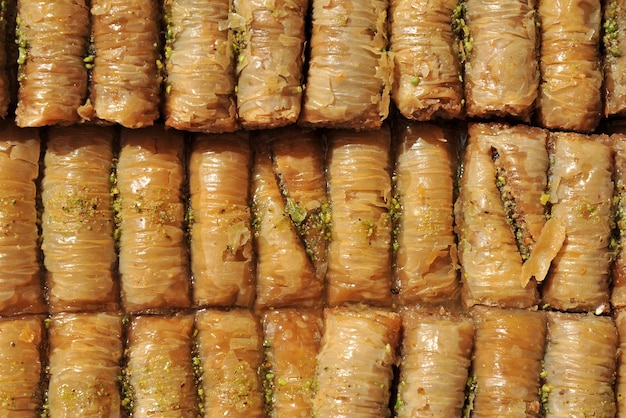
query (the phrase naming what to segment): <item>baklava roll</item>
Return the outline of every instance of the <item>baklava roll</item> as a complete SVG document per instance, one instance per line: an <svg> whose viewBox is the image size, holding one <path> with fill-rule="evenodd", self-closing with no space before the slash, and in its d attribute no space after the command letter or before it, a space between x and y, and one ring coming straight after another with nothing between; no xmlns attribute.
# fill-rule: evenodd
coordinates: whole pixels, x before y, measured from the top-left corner
<svg viewBox="0 0 626 418"><path fill-rule="evenodd" d="M235 33L237 53L237 110L242 127L249 129L263 129L279 127L296 122L300 114L302 95L302 70L304 58L305 32L305 18L308 12L309 0L276 0L269 3L263 0L234 0L234 13L230 19Z"/></svg>
<svg viewBox="0 0 626 418"><path fill-rule="evenodd" d="M544 370L545 382L541 387L545 418L571 416L575 412L577 416L615 417L616 411L616 403L613 386L615 378L618 337L615 322L609 317L586 314L547 312L548 326L547 343L544 359Z"/></svg>
<svg viewBox="0 0 626 418"><path fill-rule="evenodd" d="M41 351L44 339L44 318L40 316L26 316L24 317L7 317L0 319L0 379L0 415L5 417L20 418L29 418L39 416L43 396L41 384L42 370L42 356Z"/></svg>
<svg viewBox="0 0 626 418"><path fill-rule="evenodd" d="M321 126L338 128L367 129L379 128L389 112L392 69L392 61L386 51L387 45L387 31L386 27L388 0L347 0L339 2L331 2L327 0L312 0L312 32L310 38L310 57L303 106L299 123L312 126Z"/></svg>
<svg viewBox="0 0 626 418"><path fill-rule="evenodd" d="M391 194L390 132L386 124L382 129L366 132L360 132L345 130L332 130L327 132L328 140L327 165L329 197L332 217L328 264L326 279L327 305L332 306L348 303L364 303L384 306L391 304L391 246L392 230L390 216Z"/></svg>
<svg viewBox="0 0 626 418"><path fill-rule="evenodd" d="M327 252L330 236L330 209L326 189L325 162L325 147L319 131L303 129L293 125L282 129L262 131L258 136L259 140L271 141L271 152L277 177L280 185L280 189L286 202L285 208L295 225L299 235L312 262L317 276L320 281L324 278L327 267Z"/></svg>
<svg viewBox="0 0 626 418"><path fill-rule="evenodd" d="M192 355L194 315L160 316L145 316L132 317L128 331L128 344L125 351L126 363L123 372L123 388L124 398L121 402L130 416L139 418L150 417L173 417L196 418L198 414L198 399L194 376L194 368Z"/></svg>
<svg viewBox="0 0 626 418"><path fill-rule="evenodd" d="M470 39L464 44L467 54L464 71L466 111L468 116L477 117L513 117L529 122L538 93L539 77L537 54L537 29L535 15L535 0L464 0L465 19Z"/></svg>
<svg viewBox="0 0 626 418"><path fill-rule="evenodd" d="M534 222L541 222L544 207L537 202L546 186L546 174L540 170L548 166L547 154L545 150L546 132L526 127L512 128L497 124L472 124L469 128L469 135L460 187L460 194L455 207L459 243L458 248L463 282L462 299L466 307L478 304L515 308L524 308L536 305L539 298L534 278L521 284L523 255L517 237L524 237L522 231ZM524 201L534 195L526 207ZM520 208L514 207L519 202Z"/></svg>
<svg viewBox="0 0 626 418"><path fill-rule="evenodd" d="M227 417L257 418L264 417L264 405L263 390L258 371L263 361L262 340L262 331L260 322L249 310L234 309L229 311L207 310L199 311L196 316L198 358L203 372L201 385L204 395L204 416L208 418Z"/></svg>
<svg viewBox="0 0 626 418"><path fill-rule="evenodd" d="M165 129L161 126L134 130L122 129L120 149L117 166L117 201L116 205L119 231L119 266L122 302L127 312L136 312L186 307L190 305L190 284L184 228L185 211L181 196L185 172L183 164L184 156L184 139L182 133Z"/></svg>
<svg viewBox="0 0 626 418"><path fill-rule="evenodd" d="M613 307L620 309L626 307L626 254L624 251L624 245L626 245L626 133L616 133L611 136L614 154L614 171L613 175L614 183L614 205L613 210L617 234L612 245L617 250L611 267L611 303Z"/></svg>
<svg viewBox="0 0 626 418"><path fill-rule="evenodd" d="M395 413L398 418L422 417L443 418L458 418L462 415L474 336L474 328L471 318L466 316L436 315L423 313L415 309L402 310L403 335L399 365L399 379Z"/></svg>
<svg viewBox="0 0 626 418"><path fill-rule="evenodd" d="M584 132L591 132L597 127L602 115L602 84L603 78L599 48L601 25L601 0L540 0L538 4L538 12L541 24L540 28L541 44L539 61L541 80L537 105L537 117L539 125L552 129L568 130Z"/></svg>
<svg viewBox="0 0 626 418"><path fill-rule="evenodd" d="M613 219L612 209L614 188L612 178L614 168L612 147L605 136L591 136L574 133L555 132L550 134L549 143L552 163L550 177L549 201L551 205L551 217L565 229L565 240L553 261L547 278L543 285L543 302L556 310L601 313L610 311L609 277L611 254L610 244Z"/></svg>
<svg viewBox="0 0 626 418"><path fill-rule="evenodd" d="M113 271L116 260L110 177L113 153L114 128L75 125L71 127L54 127L49 130L44 162L45 166L41 186L41 198L43 206L42 221L42 248L47 278L48 300L51 312L76 311L115 310L118 305L118 287Z"/></svg>
<svg viewBox="0 0 626 418"><path fill-rule="evenodd" d="M298 213L290 213L288 205L284 198L275 172L269 143L261 138L258 138L252 177L253 193L253 208L257 257L256 278L256 304L258 308L301 306L318 306L322 303L323 278L316 276L315 269L299 235L294 219Z"/></svg>
<svg viewBox="0 0 626 418"><path fill-rule="evenodd" d="M0 190L0 315L23 313L44 312L46 308L43 297L42 276L38 244L37 186L36 181L39 175L40 140L38 129L18 128L11 122L2 122L0 128Z"/></svg>
<svg viewBox="0 0 626 418"><path fill-rule="evenodd" d="M262 373L265 392L265 401L268 417L294 417L307 418L311 417L316 363L316 357L319 350L323 324L320 311L314 311L290 309L270 310L263 315L263 325L264 337L263 344L265 352Z"/></svg>
<svg viewBox="0 0 626 418"><path fill-rule="evenodd" d="M62 0L54 1L32 0L18 0L17 7L18 11L16 41L19 45L19 55L17 59L20 66L18 75L19 89L15 123L21 127L33 127L58 124L70 124L80 121L78 110L88 93L87 89L88 75L84 60L87 54L90 30L90 22L89 9L85 0Z"/></svg>
<svg viewBox="0 0 626 418"><path fill-rule="evenodd" d="M476 330L470 382L473 399L469 406L472 417L516 416L535 417L540 416L540 396L542 364L547 328L545 312L529 310L507 309L479 306L474 306L471 313Z"/></svg>
<svg viewBox="0 0 626 418"><path fill-rule="evenodd" d="M390 417L389 403L391 386L393 377L393 368L397 360L397 351L400 338L401 318L399 314L375 309L353 310L346 308L329 308L324 311L324 333L317 358L316 379L316 388L313 400L313 417Z"/></svg>
<svg viewBox="0 0 626 418"><path fill-rule="evenodd" d="M395 251L394 270L394 278L400 305L423 304L441 304L458 300L460 285L457 272L457 252L453 212L454 190L457 168L455 143L441 126L428 123L419 123L398 121L396 131L394 185L394 197L391 208L394 220L394 247Z"/></svg>
<svg viewBox="0 0 626 418"><path fill-rule="evenodd" d="M624 22L626 22L626 1L622 0L603 0L603 36L602 41L603 45L603 72L604 76L603 93L604 110L603 115L606 117L621 116L626 114L626 30Z"/></svg>
<svg viewBox="0 0 626 418"><path fill-rule="evenodd" d="M160 71L162 64L160 54L161 43L160 32L160 4L155 0L91 0L92 36L92 54L85 59L91 70L89 99L78 111L84 119L116 123L129 128L139 128L152 125L159 116L159 109L162 77Z"/></svg>
<svg viewBox="0 0 626 418"><path fill-rule="evenodd" d="M188 131L220 133L234 131L238 128L235 96L235 60L232 34L228 26L229 13L231 0L205 1L183 0L165 0L164 7L166 26L165 63L165 83L164 116L166 126Z"/></svg>
<svg viewBox="0 0 626 418"><path fill-rule="evenodd" d="M60 313L51 317L49 328L49 379L46 408L50 417L121 417L121 402L118 378L121 374L120 362L122 358L122 316L116 313Z"/></svg>
<svg viewBox="0 0 626 418"><path fill-rule="evenodd" d="M190 208L192 216L190 227L191 240L190 245L191 269L193 276L193 300L197 306L235 306L250 307L254 301L255 293L253 235L249 202L250 194L250 172L252 153L248 133L208 134L196 135L191 142L191 153L188 160L188 173L190 193Z"/></svg>
<svg viewBox="0 0 626 418"><path fill-rule="evenodd" d="M389 28L390 34L389 49L393 55L393 80L391 96L395 105L402 115L409 119L428 120L439 118L456 118L463 115L463 84L461 78L461 69L450 19L454 9L458 4L458 0L442 0L438 1L424 0L391 0L389 11Z"/></svg>

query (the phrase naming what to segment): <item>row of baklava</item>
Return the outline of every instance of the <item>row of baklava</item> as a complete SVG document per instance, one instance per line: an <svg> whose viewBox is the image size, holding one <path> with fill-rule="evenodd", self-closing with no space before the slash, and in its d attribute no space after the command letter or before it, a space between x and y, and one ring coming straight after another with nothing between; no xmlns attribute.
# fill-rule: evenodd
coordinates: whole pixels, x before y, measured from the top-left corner
<svg viewBox="0 0 626 418"><path fill-rule="evenodd" d="M308 130L293 126L250 133L195 134L186 139L182 133L158 126L140 129L88 126L53 127L45 130L18 128L8 121L1 125L0 198L0 314L93 311L159 312L196 307L241 307L270 308L334 306L357 303L383 307L421 305L470 307L477 304L513 308L548 307L563 311L604 313L626 306L625 267L622 249L624 232L626 135L552 132L533 126L474 122L467 127L445 128L433 123L399 120L376 131Z"/></svg>
<svg viewBox="0 0 626 418"><path fill-rule="evenodd" d="M278 0L270 3L256 0L228 0L197 2L186 0L125 0L61 1L17 0L4 2L3 25L13 28L11 15L17 13L17 32L6 37L6 44L18 43L7 59L18 62L17 76L16 121L21 128L95 121L135 128L149 126L162 117L166 126L176 129L216 133L278 127L297 122L308 126L363 129L379 128L389 114L391 101L406 118L419 119L477 117L482 118L505 117L535 123L550 129L593 132L602 118L626 113L625 56L622 52L625 32L626 1L620 0L578 0L565 3L557 0L440 1L380 0L353 0L334 3L323 0ZM6 72L0 83L2 111L5 115L12 101ZM6 67L6 58L0 54L0 62Z"/></svg>
<svg viewBox="0 0 626 418"><path fill-rule="evenodd" d="M575 416L626 417L626 366L622 350L626 345L626 318L621 311L614 320L608 316L475 306L467 315L430 314L411 308L398 313L374 309L327 308L323 311L290 309L265 311L259 318L246 309L208 310L170 316L146 315L123 317L116 313L59 313L45 319L38 315L0 319L0 415L16 417L75 417L166 416L189 417L390 417L486 417L501 416L548 417Z"/></svg>

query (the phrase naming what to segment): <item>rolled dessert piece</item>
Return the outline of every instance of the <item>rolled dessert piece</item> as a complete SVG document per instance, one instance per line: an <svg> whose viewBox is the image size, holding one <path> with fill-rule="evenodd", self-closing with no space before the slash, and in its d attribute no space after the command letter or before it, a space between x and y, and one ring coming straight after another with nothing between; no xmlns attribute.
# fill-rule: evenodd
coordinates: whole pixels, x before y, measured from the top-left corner
<svg viewBox="0 0 626 418"><path fill-rule="evenodd" d="M384 306L391 304L391 244L392 232L390 216L391 196L391 165L390 148L391 134L386 124L383 128L369 132L360 132L345 130L331 130L327 132L328 141L327 162L328 190L332 216L326 285L327 305L334 306L349 303L362 303Z"/></svg>
<svg viewBox="0 0 626 418"><path fill-rule="evenodd" d="M626 307L626 254L624 251L624 246L626 242L626 133L613 133L611 137L614 155L614 165L613 172L614 190L613 213L617 232L611 242L610 248L616 251L611 267L610 273L611 283L611 305L615 308L621 309Z"/></svg>
<svg viewBox="0 0 626 418"><path fill-rule="evenodd" d="M604 117L617 117L626 114L626 27L624 23L626 20L626 2L622 0L603 0L602 4L603 10L603 14L602 27L603 31L602 44L603 72L604 78L603 89Z"/></svg>
<svg viewBox="0 0 626 418"><path fill-rule="evenodd" d="M177 417L194 418L198 416L198 400L194 377L194 368L192 354L194 327L194 315L180 314L172 316L157 316L145 315L131 317L128 329L128 342L125 351L125 365L122 371L123 398L122 403L129 415L135 417Z"/></svg>
<svg viewBox="0 0 626 418"><path fill-rule="evenodd" d="M547 328L545 312L541 311L474 306L471 312L476 330L470 380L471 400L468 406L473 417L514 416L539 417L541 409L540 380Z"/></svg>
<svg viewBox="0 0 626 418"><path fill-rule="evenodd" d="M44 342L44 317L37 315L6 317L0 319L0 367L0 414L7 417L24 418L39 416L41 409L43 398L41 379L42 375L42 350Z"/></svg>
<svg viewBox="0 0 626 418"><path fill-rule="evenodd" d="M540 199L547 185L546 172L549 163L546 148L547 134L544 130L523 125L513 126L495 123L491 124L470 124L459 196L455 206L459 257L463 282L462 299L466 307L478 304L515 308L527 308L538 304L537 282L532 278L522 281L523 263L539 233L543 230L544 208ZM545 262L539 266L550 265L552 253L547 251L540 259Z"/></svg>
<svg viewBox="0 0 626 418"><path fill-rule="evenodd" d="M468 31L465 38L466 58L464 69L465 101L467 116L484 118L493 117L513 117L529 123L538 93L539 77L537 54L537 29L535 11L535 0L464 0L461 6L465 11L463 18Z"/></svg>
<svg viewBox="0 0 626 418"><path fill-rule="evenodd" d="M13 12L6 6L15 7L15 4L9 4L5 3L0 5L0 117L6 117L12 101L12 87L10 79L12 75L9 60L9 51L12 46L13 39L11 31L8 26L16 23L11 16Z"/></svg>
<svg viewBox="0 0 626 418"><path fill-rule="evenodd" d="M17 108L15 112L15 121L19 127L35 127L58 124L69 125L80 121L78 110L87 96L88 75L84 60L87 55L90 31L90 22L89 9L85 0L61 0L52 2L37 0L17 0L17 20L16 41L19 46L19 55L17 61L20 67L18 73L19 86Z"/></svg>
<svg viewBox="0 0 626 418"><path fill-rule="evenodd" d="M446 314L431 314L412 308L401 311L403 328L397 397L394 410L397 418L419 417L456 418L462 416L467 381L474 338L474 328L471 318L467 316Z"/></svg>
<svg viewBox="0 0 626 418"><path fill-rule="evenodd" d="M599 45L601 29L601 0L575 0L564 2L557 0L540 0L537 9L541 23L540 30L540 75L541 79L537 104L537 122L548 129L590 132L596 128L602 116L602 86L603 78Z"/></svg>
<svg viewBox="0 0 626 418"><path fill-rule="evenodd" d="M298 233L296 224L281 190L274 167L270 145L264 138L256 138L256 149L252 176L253 198L253 221L257 255L256 278L256 308L283 307L312 307L321 305L323 296L323 278L317 276L312 262Z"/></svg>
<svg viewBox="0 0 626 418"><path fill-rule="evenodd" d="M313 415L319 417L381 417L390 416L389 404L391 387L393 376L393 366L397 360L397 351L400 340L401 316L397 313L370 308L358 310L342 307L325 309L324 314L324 332L317 358L315 394L313 400Z"/></svg>
<svg viewBox="0 0 626 418"><path fill-rule="evenodd" d="M52 316L49 325L49 379L47 394L46 410L49 416L68 417L84 416L113 417L121 417L121 402L118 379L121 374L120 362L122 358L123 347L122 340L122 316L117 313L98 312L100 313L60 313Z"/></svg>
<svg viewBox="0 0 626 418"><path fill-rule="evenodd" d="M13 122L3 121L0 125L0 186L0 249L0 315L10 315L22 313L43 313L46 309L43 294L43 276L40 264L37 201L37 180L39 176L40 141L39 130L30 128L17 128Z"/></svg>
<svg viewBox="0 0 626 418"><path fill-rule="evenodd" d="M613 417L616 413L616 403L613 386L615 378L618 343L618 336L615 323L611 317L586 314L547 312L548 326L547 342L544 360L544 382L541 389L545 418L568 416L574 411L581 416L596 416Z"/></svg>
<svg viewBox="0 0 626 418"><path fill-rule="evenodd" d="M439 125L398 120L395 141L393 199L391 204L392 218L394 222L394 284L398 293L398 305L405 306L417 303L434 305L459 301L460 285L458 273L456 238L454 232L454 188L457 170L456 145L454 139Z"/></svg>
<svg viewBox="0 0 626 418"><path fill-rule="evenodd" d="M349 128L358 130L379 128L389 114L392 68L392 61L386 51L387 45L387 31L386 27L388 0L348 0L340 2L330 2L326 0L312 0L312 32L310 36L310 57L303 106L299 121L301 124L318 127Z"/></svg>
<svg viewBox="0 0 626 418"><path fill-rule="evenodd" d="M212 133L232 132L238 128L236 109L235 90L236 81L235 72L235 61L232 31L229 30L229 9L232 2L228 0L208 1L201 2L190 0L164 0L165 24L165 47L164 62L165 76L164 117L166 126L181 130Z"/></svg>
<svg viewBox="0 0 626 418"><path fill-rule="evenodd" d="M184 227L185 210L181 195L185 176L184 161L184 138L181 132L163 129L162 125L140 129L122 129L120 148L116 170L116 214L119 231L119 266L122 304L127 312L144 312L152 310L160 311L190 306L190 281Z"/></svg>
<svg viewBox="0 0 626 418"><path fill-rule="evenodd" d="M264 417L264 405L263 390L258 371L263 361L262 340L262 331L260 321L247 309L234 309L226 311L208 309L197 311L196 318L197 337L196 341L199 361L203 372L201 384L204 395L203 404L205 417L209 418L226 417L257 418Z"/></svg>
<svg viewBox="0 0 626 418"><path fill-rule="evenodd" d="M325 144L318 130L304 129L293 125L282 129L266 130L258 133L257 140L269 141L274 167L282 195L285 202L285 209L294 224L299 235L304 244L305 250L313 265L318 280L323 281L327 269L328 257L327 253L330 237L330 207L326 191L325 156Z"/></svg>
<svg viewBox="0 0 626 418"><path fill-rule="evenodd" d="M443 0L434 2L427 0L412 1L408 0L390 0L389 11L389 49L393 57L393 81L391 95L393 102L402 115L409 119L425 121L440 118L448 119L461 117L463 113L463 85L461 77L462 73L453 31L450 22L453 11L458 5L458 0Z"/></svg>
<svg viewBox="0 0 626 418"><path fill-rule="evenodd" d="M316 357L319 350L323 325L321 311L315 311L299 309L283 309L279 310L268 310L263 315L263 336L264 358L262 372L263 384L265 392L266 416L275 418L285 416L305 418L311 417L316 363Z"/></svg>
<svg viewBox="0 0 626 418"><path fill-rule="evenodd" d="M551 207L551 217L565 232L565 239L552 263L549 273L542 287L543 303L555 309L565 311L604 313L610 310L609 272L612 253L610 246L613 218L612 210L614 190L612 176L614 167L612 146L605 135L592 136L575 133L554 132L549 135L549 147L551 158L549 200Z"/></svg>
<svg viewBox="0 0 626 418"><path fill-rule="evenodd" d="M139 128L153 125L154 121L159 118L159 111L162 77L160 69L162 65L160 54L161 47L160 28L160 2L153 0L91 0L92 37L92 53L86 59L91 69L88 101L79 109L80 116L87 120L102 121L119 124L128 128Z"/></svg>
<svg viewBox="0 0 626 418"><path fill-rule="evenodd" d="M52 127L48 132L44 162L45 166L41 183L42 217L42 241L41 246L46 274L49 307L52 313L70 311L114 311L118 306L118 285L113 273L116 258L110 177L113 158L113 142L116 131L112 128L73 125L69 127Z"/></svg>
<svg viewBox="0 0 626 418"><path fill-rule="evenodd" d="M308 12L310 0L277 0L269 3L263 0L233 0L234 13L229 17L234 33L237 52L237 109L239 120L245 129L267 129L288 125L297 121L301 110L305 37L305 18Z"/></svg>
<svg viewBox="0 0 626 418"><path fill-rule="evenodd" d="M248 133L241 131L237 133L211 134L199 134L193 137L187 167L190 192L190 208L192 216L190 227L190 246L191 268L193 279L193 301L196 306L234 306L249 307L253 304L255 296L255 278L254 274L255 260L253 249L253 235L249 202L250 196L250 170L252 163L252 153Z"/></svg>

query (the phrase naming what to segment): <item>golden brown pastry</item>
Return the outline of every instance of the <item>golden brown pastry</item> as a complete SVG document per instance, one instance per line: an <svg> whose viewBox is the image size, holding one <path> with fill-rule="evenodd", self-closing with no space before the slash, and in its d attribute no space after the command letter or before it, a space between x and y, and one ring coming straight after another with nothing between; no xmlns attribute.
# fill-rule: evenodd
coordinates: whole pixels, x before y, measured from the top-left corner
<svg viewBox="0 0 626 418"><path fill-rule="evenodd" d="M249 310L237 309L222 311L209 309L199 311L196 316L198 356L203 372L202 387L204 394L204 416L208 418L224 417L259 418L264 416L264 402L262 385L258 373L259 368L263 360L261 323Z"/></svg>
<svg viewBox="0 0 626 418"><path fill-rule="evenodd" d="M167 417L196 418L198 413L197 392L194 381L194 369L192 355L194 315L156 316L145 315L131 318L128 330L128 343L125 351L126 359L123 386L125 398L122 402L133 417Z"/></svg>
<svg viewBox="0 0 626 418"><path fill-rule="evenodd" d="M188 131L220 133L234 131L238 128L236 111L235 88L235 57L232 33L228 27L229 10L232 2L228 0L208 1L178 0L165 0L164 4L166 40L164 57L165 73L164 117L166 126Z"/></svg>
<svg viewBox="0 0 626 418"><path fill-rule="evenodd" d="M550 134L549 142L552 165L551 167L549 197L552 219L565 230L565 240L553 261L548 276L542 287L543 303L559 310L567 311L603 313L610 310L609 276L611 253L610 249L613 195L614 190L612 180L613 166L613 150L606 136L591 136L574 133L555 132Z"/></svg>
<svg viewBox="0 0 626 418"><path fill-rule="evenodd" d="M47 390L47 411L50 416L67 417L86 416L111 417L121 417L121 403L118 378L121 374L120 362L122 357L122 317L118 313L62 313L52 316L49 327L49 382Z"/></svg>
<svg viewBox="0 0 626 418"><path fill-rule="evenodd" d="M459 299L460 287L458 272L456 238L453 231L454 223L453 207L456 172L455 144L440 126L428 123L399 122L396 130L394 182L394 198L391 209L395 220L394 229L394 246L395 252L394 275L395 285L399 293L398 300L400 305L451 303Z"/></svg>
<svg viewBox="0 0 626 418"><path fill-rule="evenodd" d="M461 416L465 399L465 390L467 381L474 338L474 328L471 318L464 316L455 316L444 314L429 314L413 308L402 311L403 334L399 367L399 378L395 411L397 418L421 417L444 418L457 418Z"/></svg>
<svg viewBox="0 0 626 418"><path fill-rule="evenodd" d="M159 109L162 77L159 68L162 64L160 54L161 47L159 17L160 19L160 6L157 0L92 0L91 5L92 35L92 53L86 59L91 70L89 99L79 110L80 116L87 120L100 120L121 125L130 128L139 128L153 125L154 121L159 118Z"/></svg>
<svg viewBox="0 0 626 418"><path fill-rule="evenodd" d="M235 306L250 307L254 300L255 294L253 236L249 203L250 189L250 171L252 155L248 133L241 133L207 134L198 135L193 138L191 153L188 160L188 172L190 192L190 205L192 217L190 228L191 239L190 244L191 268L193 275L193 300L197 306Z"/></svg>
<svg viewBox="0 0 626 418"><path fill-rule="evenodd" d="M429 120L439 117L452 118L460 117L463 112L463 88L460 65L453 32L450 22L453 11L458 4L457 0L391 0L389 11L389 48L393 58L393 82L391 96L394 103L403 116L410 119Z"/></svg>
<svg viewBox="0 0 626 418"><path fill-rule="evenodd" d="M181 308L190 306L190 284L184 228L185 210L181 195L185 173L183 164L184 154L184 138L180 132L164 130L162 126L134 130L122 129L120 149L117 166L117 182L118 200L116 204L119 230L119 267L122 302L126 312L140 312Z"/></svg>
<svg viewBox="0 0 626 418"><path fill-rule="evenodd" d="M543 406L546 418L569 416L575 411L580 416L613 417L616 412L616 404L613 387L615 378L618 337L615 323L610 317L587 314L548 312L548 327L547 344L544 359L544 368L545 382L542 387Z"/></svg>
<svg viewBox="0 0 626 418"><path fill-rule="evenodd" d="M13 122L2 122L0 128L0 200L0 315L23 313L44 312L46 308L43 297L42 274L38 244L37 211L37 190L36 181L39 175L40 140L38 129L17 128Z"/></svg>
<svg viewBox="0 0 626 418"><path fill-rule="evenodd" d="M385 306L391 303L391 231L390 208L391 203L390 150L390 131L386 125L381 129L369 132L365 131L333 130L327 132L328 141L327 162L328 190L332 214L331 235L326 281L327 305L334 306L349 303L364 303Z"/></svg>
<svg viewBox="0 0 626 418"><path fill-rule="evenodd" d="M119 291L113 271L116 260L110 177L113 154L113 139L115 131L111 128L75 125L70 127L52 127L48 132L47 148L44 159L45 167L41 184L41 197L43 205L42 222L42 242L49 306L52 312L75 311L112 311L118 307Z"/></svg>
<svg viewBox="0 0 626 418"><path fill-rule="evenodd" d="M280 417L311 418L316 364L316 356L319 350L323 327L321 312L297 309L283 309L281 310L269 310L263 316L263 325L264 337L263 344L265 353L262 372L265 394L267 416L276 418Z"/></svg>
<svg viewBox="0 0 626 418"><path fill-rule="evenodd" d="M8 417L25 418L38 416L40 411L43 396L41 384L41 379L44 359L41 351L44 341L44 318L40 316L25 316L23 317L7 317L0 319L0 369L0 415Z"/></svg>
<svg viewBox="0 0 626 418"><path fill-rule="evenodd" d="M469 33L466 45L467 58L465 64L464 71L466 110L468 116L477 117L510 116L529 122L538 93L539 77L537 54L537 34L535 14L535 0L466 0L462 3L465 10L464 18Z"/></svg>
<svg viewBox="0 0 626 418"><path fill-rule="evenodd" d="M360 130L378 128L389 114L391 80L391 60L386 52L387 42L387 33L386 24L388 0L346 0L342 1L312 0L312 32L310 36L310 58L300 123L307 125L320 127L349 128Z"/></svg>
<svg viewBox="0 0 626 418"><path fill-rule="evenodd" d="M303 89L302 87L305 39L305 18L308 12L310 0L276 0L268 3L262 0L233 0L234 13L230 15L231 25L234 31L237 51L237 108L239 120L245 129L265 129L278 127L296 122L300 114Z"/></svg>
<svg viewBox="0 0 626 418"><path fill-rule="evenodd" d="M78 109L82 104L87 95L87 83L88 77L84 59L87 53L90 30L90 21L89 10L85 0L63 0L53 1L31 0L19 0L16 5L18 10L16 41L20 46L17 60L20 66L18 75L19 89L16 117L16 124L21 127L33 127L60 124L68 125L79 121Z"/></svg>
<svg viewBox="0 0 626 418"><path fill-rule="evenodd" d="M317 358L316 381L316 388L313 400L313 414L317 417L390 417L389 401L393 372L392 366L396 363L396 351L398 347L400 336L401 319L399 314L375 309L352 310L348 308L332 308L324 310L324 333Z"/></svg>
<svg viewBox="0 0 626 418"><path fill-rule="evenodd" d="M540 0L537 8L541 24L540 29L541 45L539 58L541 79L537 109L537 120L540 125L552 129L592 132L597 126L602 116L602 83L603 79L599 49L601 26L601 0Z"/></svg>
<svg viewBox="0 0 626 418"><path fill-rule="evenodd" d="M547 328L545 312L541 311L496 308L480 306L474 306L471 313L476 329L474 351L472 357L471 384L473 400L469 406L472 417L516 416L525 417L540 417L540 380Z"/></svg>

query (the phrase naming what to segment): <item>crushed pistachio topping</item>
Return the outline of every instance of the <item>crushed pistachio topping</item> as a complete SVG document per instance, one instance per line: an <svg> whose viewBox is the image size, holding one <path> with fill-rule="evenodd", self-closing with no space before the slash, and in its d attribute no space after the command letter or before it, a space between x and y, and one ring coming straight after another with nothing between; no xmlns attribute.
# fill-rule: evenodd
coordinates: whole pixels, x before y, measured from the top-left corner
<svg viewBox="0 0 626 418"><path fill-rule="evenodd" d="M401 226L401 216L402 212L401 197L399 194L395 194L391 200L389 215L390 219L392 223L392 248L394 252L398 250L399 246L398 237Z"/></svg>
<svg viewBox="0 0 626 418"><path fill-rule="evenodd" d="M94 67L96 52L94 44L94 37L93 32L90 36L90 37L87 49L87 55L83 58L83 62L87 70L92 70Z"/></svg>
<svg viewBox="0 0 626 418"><path fill-rule="evenodd" d="M473 407L474 401L478 387L477 376L473 376L468 378L466 383L465 398L465 404L463 412L463 418L469 418L472 414Z"/></svg>
<svg viewBox="0 0 626 418"><path fill-rule="evenodd" d="M416 86L420 83L420 77L416 75L416 76L411 77L410 81L411 85Z"/></svg>
<svg viewBox="0 0 626 418"><path fill-rule="evenodd" d="M271 416L274 403L275 375L272 371L273 369L273 365L271 361L270 354L271 345L270 341L264 340L263 342L264 358L259 370L259 375L263 377L262 380L265 410L267 416Z"/></svg>
<svg viewBox="0 0 626 418"><path fill-rule="evenodd" d="M201 359L199 354L198 335L198 330L194 329L193 337L194 341L192 348L192 362L195 385L197 389L197 394L198 416L205 416L205 395L202 383L203 379L204 371Z"/></svg>
<svg viewBox="0 0 626 418"><path fill-rule="evenodd" d="M499 160L499 153L494 148L492 156L496 167L496 185L500 193L500 197L503 204L507 222L511 228L523 261L527 260L530 256L530 249L525 240L525 225L523 217L519 215L515 198L512 193L511 188L507 183L507 174L505 169L498 164Z"/></svg>
<svg viewBox="0 0 626 418"><path fill-rule="evenodd" d="M603 29L604 33L603 38L603 43L607 56L620 57L622 54L619 42L618 36L620 28L618 14L619 9L618 2L614 0L607 5L605 12L605 18L603 24Z"/></svg>
<svg viewBox="0 0 626 418"><path fill-rule="evenodd" d="M452 28L455 35L458 48L459 59L461 64L466 62L471 54L473 47L473 37L471 36L469 28L466 23L466 8L465 4L462 0L454 9L452 15Z"/></svg>
<svg viewBox="0 0 626 418"><path fill-rule="evenodd" d="M305 220L307 216L307 212L306 209L298 205L293 198L287 198L286 201L285 209L294 223L297 225L301 225Z"/></svg>
<svg viewBox="0 0 626 418"><path fill-rule="evenodd" d="M26 61L28 53L28 41L21 25L21 16L18 14L16 18L16 32L15 41L18 46L18 51L17 64L21 67ZM24 77L23 71L24 70L20 69L18 77L21 79Z"/></svg>

